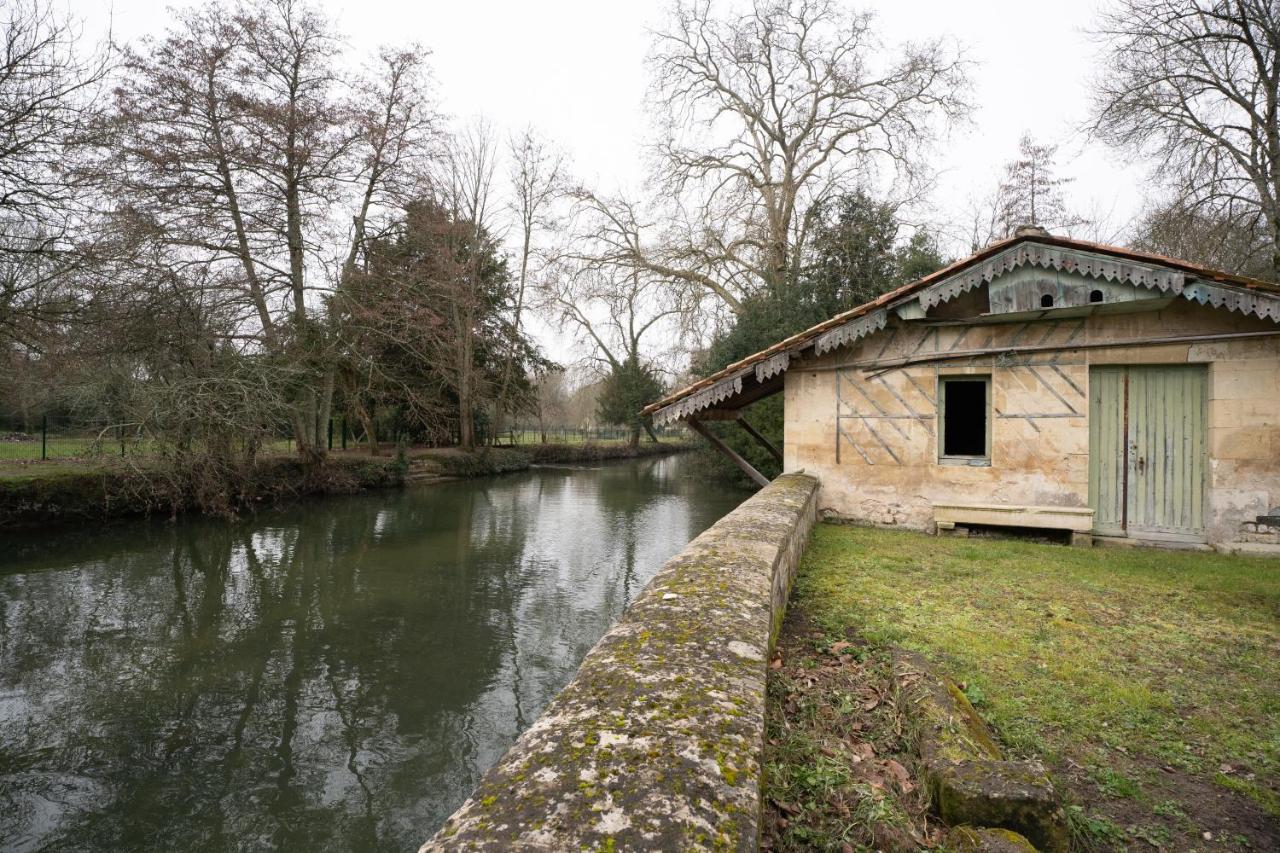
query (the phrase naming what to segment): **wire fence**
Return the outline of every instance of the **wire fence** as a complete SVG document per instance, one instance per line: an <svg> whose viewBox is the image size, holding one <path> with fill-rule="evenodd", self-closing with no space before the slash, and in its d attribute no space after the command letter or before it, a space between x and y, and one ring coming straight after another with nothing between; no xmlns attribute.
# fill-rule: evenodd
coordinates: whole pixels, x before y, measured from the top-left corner
<svg viewBox="0 0 1280 853"><path fill-rule="evenodd" d="M123 425L60 424L42 416L33 424L0 424L0 459L26 461L99 457L108 454L118 456L128 455L135 438L126 431Z"/></svg>
<svg viewBox="0 0 1280 853"><path fill-rule="evenodd" d="M97 422L42 416L24 421L0 421L0 461L30 462L56 460L100 460L107 457L144 457L157 455L158 445L139 431L136 424ZM627 427L603 425L581 426L545 426L516 424L492 436L481 424L477 436L480 443L501 446L526 446L544 443L560 444L621 443L631 440L631 431ZM329 450L352 453L369 452L373 445L363 427L342 417L330 420L324 441ZM261 444L258 452L268 454L290 454L297 450L296 440L283 427L279 435ZM383 450L400 444L413 445L412 436L390 427L375 426L377 444ZM679 429L663 428L655 432L663 440L678 438ZM648 440L642 432L641 439Z"/></svg>

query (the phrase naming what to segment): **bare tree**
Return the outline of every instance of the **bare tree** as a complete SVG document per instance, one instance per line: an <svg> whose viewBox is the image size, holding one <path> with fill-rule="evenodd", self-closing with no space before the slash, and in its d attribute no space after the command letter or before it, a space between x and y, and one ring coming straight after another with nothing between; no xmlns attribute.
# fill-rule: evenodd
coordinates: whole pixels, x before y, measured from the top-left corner
<svg viewBox="0 0 1280 853"><path fill-rule="evenodd" d="M1003 237L1012 236L1018 227L1027 225L1063 231L1085 224L1082 218L1070 212L1062 188L1074 179L1059 177L1056 173L1057 145L1039 143L1027 132L1019 139L1019 156L1006 165L1004 178L999 187L996 211L996 220Z"/></svg>
<svg viewBox="0 0 1280 853"><path fill-rule="evenodd" d="M470 267L456 277L456 293L447 308L456 348L453 363L460 413L459 445L464 449L474 448L476 441L474 413L478 403L475 329L481 318L485 278L482 267L485 255L477 249L494 233L488 226L493 204L493 182L498 160L498 140L492 124L483 118L477 118L453 133L447 143L437 191L455 223L462 223L470 229L469 241L473 249L468 255Z"/></svg>
<svg viewBox="0 0 1280 853"><path fill-rule="evenodd" d="M430 165L429 157L439 136L439 117L433 112L426 65L427 49L415 44L403 49L382 48L373 67L356 81L352 98L355 104L357 173L356 178L361 191L357 209L352 218L351 238L341 272L344 277L353 270L368 237L371 217L380 214L385 220L424 190L423 179Z"/></svg>
<svg viewBox="0 0 1280 853"><path fill-rule="evenodd" d="M1054 232L1076 235L1083 229L1089 230L1090 236L1098 236L1105 227L1106 216L1084 217L1071 208L1061 189L1075 179L1060 177L1057 173L1057 145L1037 142L1029 133L1024 133L1019 141L1018 155L1005 164L1003 177L985 194L971 196L964 211L964 223L968 233L959 236L968 241L971 252L978 252L992 242L1009 238L1022 226L1038 226Z"/></svg>
<svg viewBox="0 0 1280 853"><path fill-rule="evenodd" d="M47 319L63 317L72 303L66 291L67 278L83 267L86 259L79 250L87 242L74 226L84 221L88 199L84 173L77 168L79 155L90 138L97 89L109 70L112 55L107 48L84 45L74 24L58 15L48 0L11 0L0 5L0 341L33 345L37 336L35 327Z"/></svg>
<svg viewBox="0 0 1280 853"><path fill-rule="evenodd" d="M1271 245L1270 276L1280 279L1280 8L1273 0L1120 0L1102 22L1098 33L1109 49L1106 71L1096 84L1093 132L1112 145L1156 158L1158 180L1170 186L1184 207L1212 220L1250 231L1264 229Z"/></svg>
<svg viewBox="0 0 1280 853"><path fill-rule="evenodd" d="M261 0L234 8L217 1L184 13L165 38L148 40L126 57L126 74L117 91L111 152L114 195L149 239L166 246L173 266L205 265L240 304L235 334L274 359L293 405L291 425L300 451L308 459L322 458L334 372L324 301L355 264L372 222L408 181L431 129L419 51L383 52L378 75L353 82L338 75L340 43L322 15L294 0ZM349 204L351 232L343 238L340 209Z"/></svg>
<svg viewBox="0 0 1280 853"><path fill-rule="evenodd" d="M676 0L668 25L656 34L650 59L651 103L661 127L653 152L662 203L647 211L634 203L583 193L582 200L597 213L610 261L693 286L737 312L745 296L762 288L777 287L798 273L810 209L838 188L892 171L903 188L916 185L926 171L920 155L940 124L965 116L966 66L941 40L881 50L868 14L850 14L832 0L756 0L744 14L719 14L708 0Z"/></svg>
<svg viewBox="0 0 1280 853"><path fill-rule="evenodd" d="M541 233L555 227L551 214L554 203L564 193L565 155L543 139L531 128L526 128L520 135L509 140L511 197L509 208L519 231L518 266L511 321L513 329L512 346L520 339L527 290L534 260L535 242ZM516 363L513 350L505 356L502 379L496 402L496 432L501 432L501 419L510 405L511 382Z"/></svg>
<svg viewBox="0 0 1280 853"><path fill-rule="evenodd" d="M569 394L566 388L566 373L562 367L557 366L540 373L535 384L536 392L535 410L541 443L547 444L547 423L564 425L568 422L567 411L569 399Z"/></svg>
<svg viewBox="0 0 1280 853"><path fill-rule="evenodd" d="M588 348L590 363L624 401L613 406L615 422L630 424L634 445L642 425L653 441L658 439L649 426L638 419L639 410L662 391L657 376L661 352L650 344L655 332L688 311L688 306L679 299L679 292L667 287L659 277L620 267L601 267L571 259L560 259L541 283L540 307L545 313L568 326Z"/></svg>
<svg viewBox="0 0 1280 853"><path fill-rule="evenodd" d="M352 84L351 112L355 125L351 181L360 189L347 249L338 274L330 315L331 327L364 312L338 304L370 242L393 226L395 214L424 191L424 182L438 135L438 117L432 109L426 64L427 51L418 44L401 49L382 48L372 66ZM343 344L352 338L341 330L327 337L317 425L327 425L330 419L339 363L347 354L342 351ZM368 426L372 422L363 410L355 414ZM411 340L416 330L405 330ZM417 394L409 393L409 399L417 399Z"/></svg>
<svg viewBox="0 0 1280 853"><path fill-rule="evenodd" d="M1136 248L1203 264L1216 269L1230 270L1245 275L1264 278L1272 275L1270 238L1259 222L1254 228L1241 227L1240 223L1213 218L1209 212L1201 212L1176 197L1151 207L1138 221L1133 241Z"/></svg>
<svg viewBox="0 0 1280 853"><path fill-rule="evenodd" d="M977 253L996 240L1003 239L1004 235L1000 219L1001 199L1001 188L998 183L983 194L974 193L970 195L963 210L961 227L968 233L956 233L955 240L967 240L970 253Z"/></svg>

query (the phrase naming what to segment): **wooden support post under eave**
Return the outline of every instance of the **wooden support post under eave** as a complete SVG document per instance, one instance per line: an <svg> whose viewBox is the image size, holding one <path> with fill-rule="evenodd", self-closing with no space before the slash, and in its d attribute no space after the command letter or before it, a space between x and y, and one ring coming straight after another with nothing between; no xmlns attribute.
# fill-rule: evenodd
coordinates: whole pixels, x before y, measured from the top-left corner
<svg viewBox="0 0 1280 853"><path fill-rule="evenodd" d="M754 482L761 487L767 486L770 481L759 472L718 437L711 432L695 418L688 418L687 422L690 428L706 439L733 462Z"/></svg>
<svg viewBox="0 0 1280 853"><path fill-rule="evenodd" d="M739 415L737 421L741 427L759 443L773 456L780 466L784 465L782 452L778 449L762 434L751 425L743 416Z"/></svg>

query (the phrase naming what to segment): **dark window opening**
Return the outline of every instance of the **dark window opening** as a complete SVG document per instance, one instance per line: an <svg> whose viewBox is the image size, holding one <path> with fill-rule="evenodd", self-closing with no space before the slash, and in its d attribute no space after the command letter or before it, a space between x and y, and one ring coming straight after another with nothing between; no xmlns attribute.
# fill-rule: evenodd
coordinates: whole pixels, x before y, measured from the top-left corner
<svg viewBox="0 0 1280 853"><path fill-rule="evenodd" d="M1054 296L1051 294L1044 294L1041 298L1041 307L1046 308L1052 308L1054 304Z"/></svg>
<svg viewBox="0 0 1280 853"><path fill-rule="evenodd" d="M1090 292L1089 301L1092 303L1100 303L1104 301L1104 296L1102 291L1098 289L1095 289Z"/></svg>
<svg viewBox="0 0 1280 853"><path fill-rule="evenodd" d="M942 456L987 457L988 417L988 407L987 396L988 382L984 379L945 379L942 384L943 404Z"/></svg>

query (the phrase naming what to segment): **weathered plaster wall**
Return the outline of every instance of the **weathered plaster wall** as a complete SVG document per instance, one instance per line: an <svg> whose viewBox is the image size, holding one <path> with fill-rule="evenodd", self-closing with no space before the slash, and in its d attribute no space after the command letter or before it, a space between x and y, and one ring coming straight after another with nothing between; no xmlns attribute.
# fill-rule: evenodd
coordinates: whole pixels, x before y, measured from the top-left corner
<svg viewBox="0 0 1280 853"><path fill-rule="evenodd" d="M1209 384L1208 437L1210 457L1207 524L1209 541L1231 541L1240 533L1242 523L1280 503L1280 338L1264 338L1223 342L1011 355L899 367L880 373L862 366L930 353L990 348L1267 330L1276 324L1176 300L1158 312L1104 315L1052 322L891 328L818 359L794 364L786 375L785 468L815 474L822 482L821 508L868 523L931 529L933 503L981 503L1088 507L1088 394L1090 365L1207 363ZM936 401L939 377L959 373L990 374L992 387L991 466L978 467L941 463L938 459ZM836 371L829 368L850 363L860 367Z"/></svg>
<svg viewBox="0 0 1280 853"><path fill-rule="evenodd" d="M421 851L466 850L757 849L767 659L778 630L798 561L816 515L817 480L803 475L783 475L696 539L661 569L621 620L588 654L575 677L484 779L470 798Z"/></svg>

